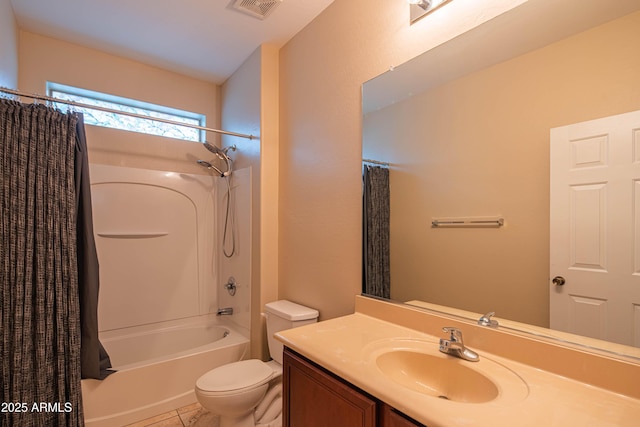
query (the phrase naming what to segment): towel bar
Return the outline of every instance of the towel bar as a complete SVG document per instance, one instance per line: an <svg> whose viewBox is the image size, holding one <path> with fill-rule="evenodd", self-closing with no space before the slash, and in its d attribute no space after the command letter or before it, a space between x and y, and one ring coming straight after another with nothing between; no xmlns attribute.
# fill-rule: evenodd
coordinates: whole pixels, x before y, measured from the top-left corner
<svg viewBox="0 0 640 427"><path fill-rule="evenodd" d="M504 226L504 218L458 218L436 219L432 220L432 228L453 227L500 227Z"/></svg>

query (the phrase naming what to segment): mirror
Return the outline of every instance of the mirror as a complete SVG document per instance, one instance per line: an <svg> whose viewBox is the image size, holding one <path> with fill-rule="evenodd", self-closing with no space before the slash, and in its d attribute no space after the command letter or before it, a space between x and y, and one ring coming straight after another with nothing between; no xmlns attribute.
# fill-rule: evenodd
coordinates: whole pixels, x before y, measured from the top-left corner
<svg viewBox="0 0 640 427"><path fill-rule="evenodd" d="M640 4L637 0L589 1L566 0L558 1L530 0L508 12L363 84L363 158L389 163L391 300L425 306L476 319L479 314L495 311L500 324L573 342L582 342L580 337L548 330L552 292L550 264L550 226L549 211L550 179L549 134L553 128L640 109L640 79L636 78L640 63ZM432 227L432 219L473 218L504 218L503 227ZM640 356L637 348L587 339L583 342L625 355Z"/></svg>

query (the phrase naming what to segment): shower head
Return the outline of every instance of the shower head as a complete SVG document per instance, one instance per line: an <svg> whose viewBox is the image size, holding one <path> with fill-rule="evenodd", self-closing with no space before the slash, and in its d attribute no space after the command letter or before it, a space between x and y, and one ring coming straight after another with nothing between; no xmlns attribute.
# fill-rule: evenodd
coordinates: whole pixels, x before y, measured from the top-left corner
<svg viewBox="0 0 640 427"><path fill-rule="evenodd" d="M209 162L199 159L198 158L197 163L200 165L207 168L209 170L213 170L218 173L221 177L226 177L225 172L223 172L215 166Z"/></svg>
<svg viewBox="0 0 640 427"><path fill-rule="evenodd" d="M222 155L226 155L222 149L212 144L211 145L208 141L204 141L206 142L203 142L203 146L209 151L212 153L216 154L220 159L223 159Z"/></svg>
<svg viewBox="0 0 640 427"><path fill-rule="evenodd" d="M207 141L206 141L202 143L206 149L215 154L216 154L216 156L222 160L226 160L229 159L227 153L230 149L235 152L237 146L233 145L225 148L220 148L212 144Z"/></svg>
<svg viewBox="0 0 640 427"><path fill-rule="evenodd" d="M222 149L206 141L202 145L210 152L215 154L219 159L224 161L227 166L227 170L223 172L219 169L210 163L202 160L198 160L199 164L206 167L211 170L212 169L219 173L221 177L226 177L232 174L232 159L226 154L230 148L234 152L236 149L235 145Z"/></svg>

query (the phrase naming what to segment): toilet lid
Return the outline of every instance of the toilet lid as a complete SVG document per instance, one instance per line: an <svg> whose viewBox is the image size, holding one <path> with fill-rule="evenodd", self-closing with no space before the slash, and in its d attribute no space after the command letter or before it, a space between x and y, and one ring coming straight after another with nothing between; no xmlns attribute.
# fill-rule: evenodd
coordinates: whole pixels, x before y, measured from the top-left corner
<svg viewBox="0 0 640 427"><path fill-rule="evenodd" d="M196 383L197 388L206 391L214 392L231 391L262 384L269 380L273 375L274 371L265 363L257 359L252 359L230 363L214 369L205 374L198 379Z"/></svg>

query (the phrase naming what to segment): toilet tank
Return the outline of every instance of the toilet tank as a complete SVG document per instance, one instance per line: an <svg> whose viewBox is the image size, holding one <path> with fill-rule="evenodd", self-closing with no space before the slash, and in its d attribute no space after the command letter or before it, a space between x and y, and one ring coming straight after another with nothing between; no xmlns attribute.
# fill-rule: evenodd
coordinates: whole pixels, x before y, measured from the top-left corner
<svg viewBox="0 0 640 427"><path fill-rule="evenodd" d="M272 358L282 365L283 348L283 344L274 338L274 334L280 331L306 325L317 322L319 314L317 310L285 300L281 300L265 304L265 313L267 329L269 351Z"/></svg>

